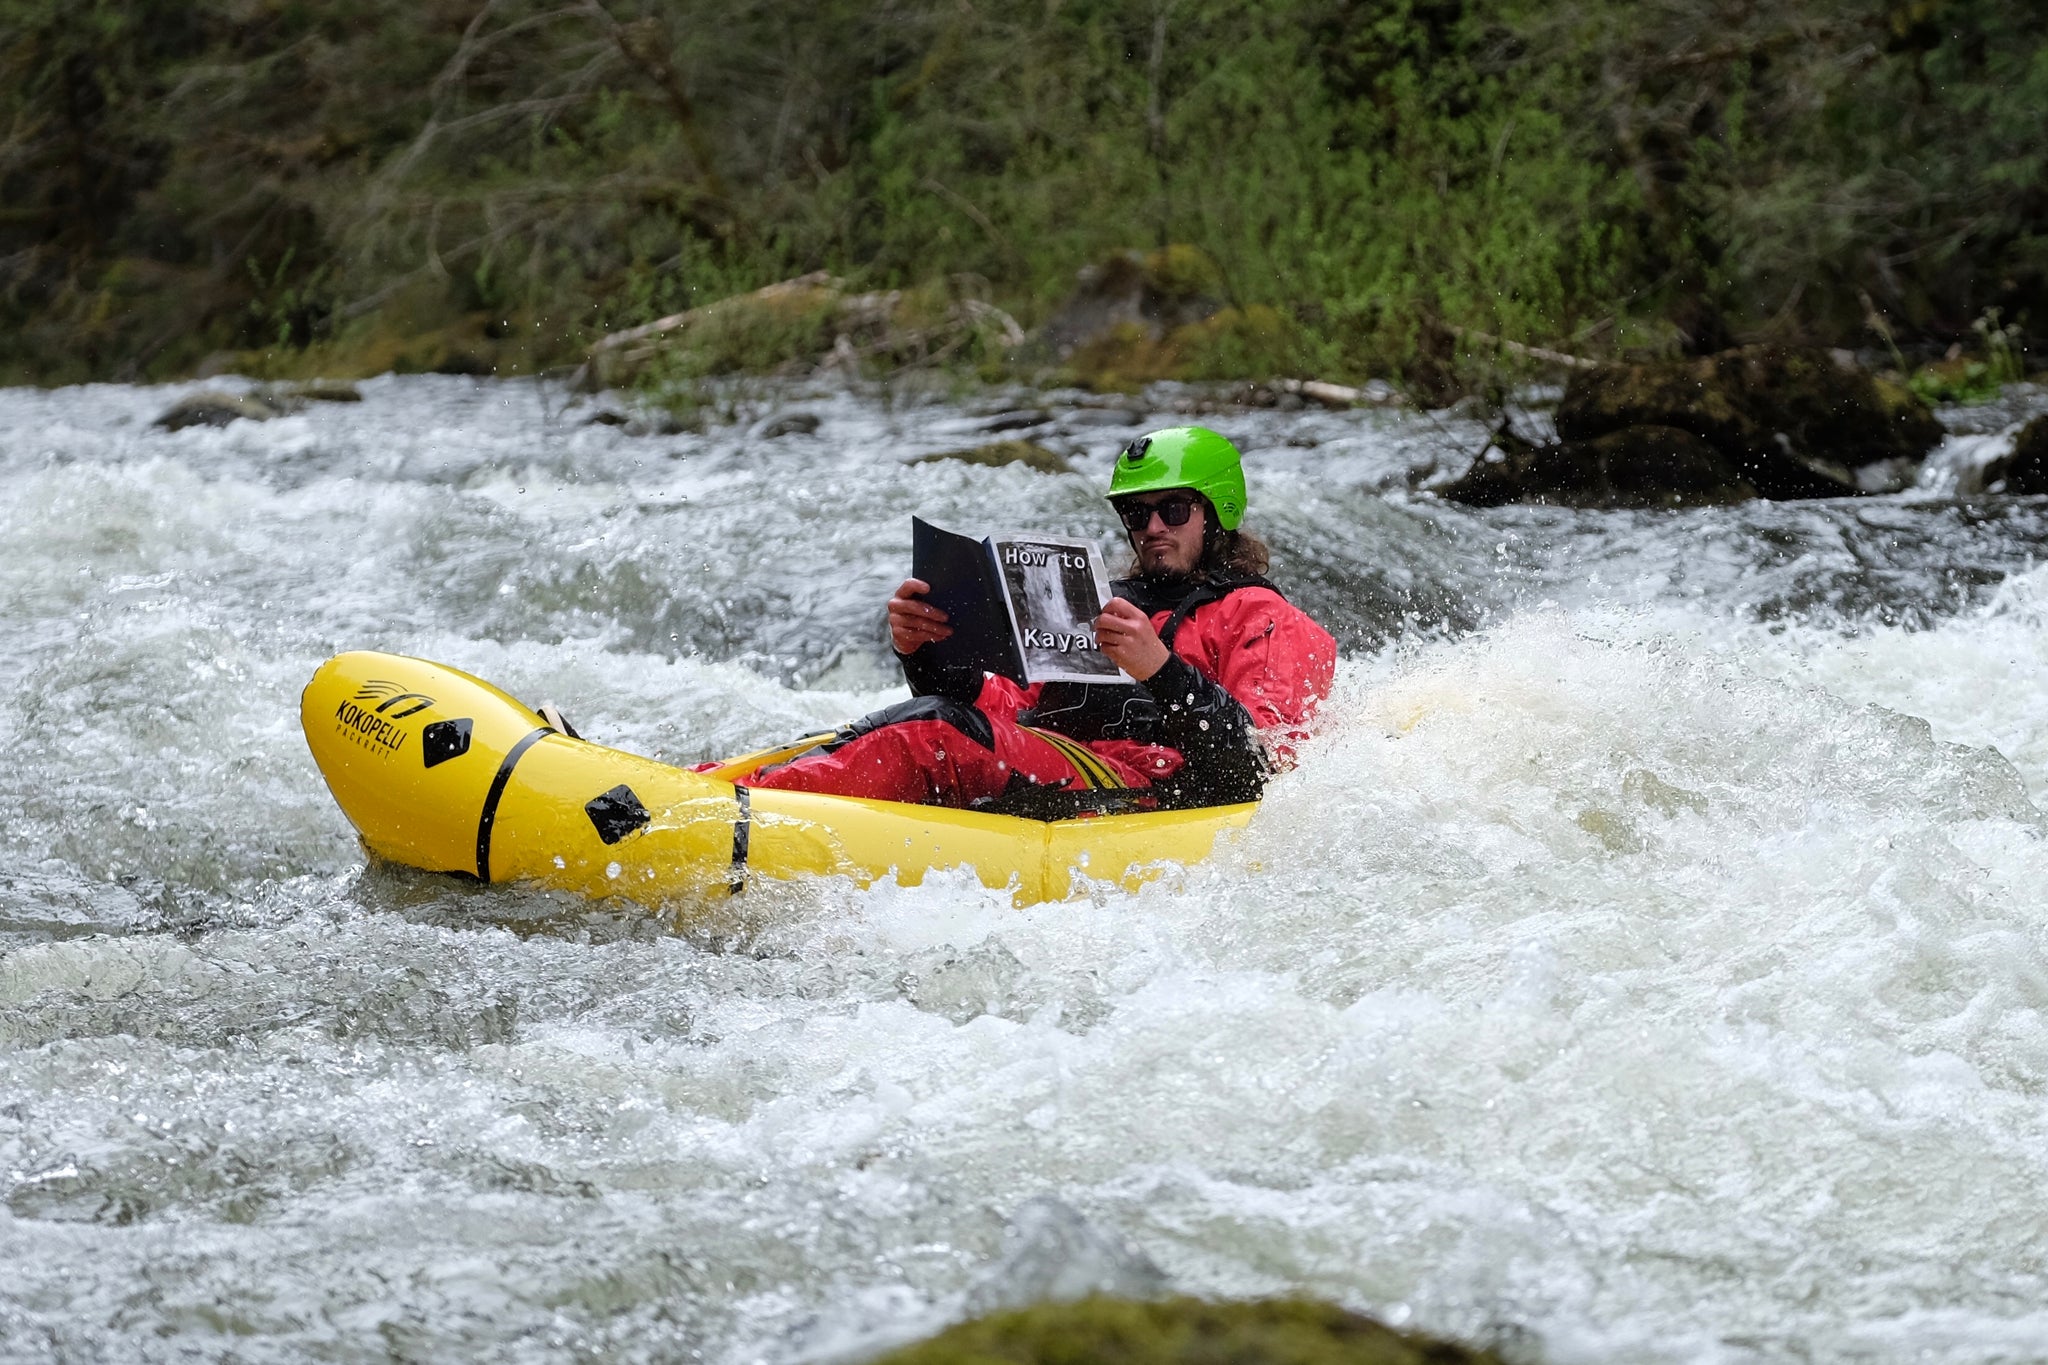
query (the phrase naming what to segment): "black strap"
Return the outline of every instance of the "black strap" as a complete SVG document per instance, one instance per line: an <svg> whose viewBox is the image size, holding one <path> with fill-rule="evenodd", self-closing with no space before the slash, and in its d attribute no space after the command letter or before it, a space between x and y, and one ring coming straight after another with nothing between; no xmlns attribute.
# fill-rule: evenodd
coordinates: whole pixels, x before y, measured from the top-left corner
<svg viewBox="0 0 2048 1365"><path fill-rule="evenodd" d="M1277 587L1263 577L1254 574L1211 579L1198 585L1179 602L1158 632L1161 640L1170 651L1180 626L1191 613L1203 606L1215 601L1219 601L1238 589L1250 587L1261 587L1279 593Z"/></svg>
<svg viewBox="0 0 2048 1365"><path fill-rule="evenodd" d="M751 820L751 791L747 786L738 785L734 789L737 804L733 835L728 890L731 896L739 896L746 888L750 848Z"/></svg>
<svg viewBox="0 0 2048 1365"><path fill-rule="evenodd" d="M517 764L531 746L554 731L544 725L528 733L505 756L494 776L479 817L476 835L476 877L487 885L491 880L490 853L497 808Z"/></svg>
<svg viewBox="0 0 2048 1365"><path fill-rule="evenodd" d="M1127 788L1070 790L1058 784L1040 784L1013 772L1005 790L997 795L973 802L971 808L981 812L1049 822L1072 819L1084 815L1122 814L1158 808L1157 796L1148 790Z"/></svg>

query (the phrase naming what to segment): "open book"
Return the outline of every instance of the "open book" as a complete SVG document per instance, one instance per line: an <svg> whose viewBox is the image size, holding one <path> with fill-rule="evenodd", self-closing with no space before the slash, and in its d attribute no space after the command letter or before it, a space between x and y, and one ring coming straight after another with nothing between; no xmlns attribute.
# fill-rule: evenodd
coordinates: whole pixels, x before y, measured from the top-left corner
<svg viewBox="0 0 2048 1365"><path fill-rule="evenodd" d="M1130 680L1097 646L1092 624L1109 598L1108 579L1099 553L1091 542L1029 533L1003 533L976 539L950 532L913 517L912 575L931 585L927 601L946 612L954 634L921 649L934 663L999 674L1020 682L1064 681L1098 683Z"/></svg>

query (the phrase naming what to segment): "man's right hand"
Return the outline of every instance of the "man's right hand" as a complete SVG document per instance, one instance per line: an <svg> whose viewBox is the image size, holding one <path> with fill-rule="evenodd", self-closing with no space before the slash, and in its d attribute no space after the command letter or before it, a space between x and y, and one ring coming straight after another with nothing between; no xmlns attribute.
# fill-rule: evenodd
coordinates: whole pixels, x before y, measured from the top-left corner
<svg viewBox="0 0 2048 1365"><path fill-rule="evenodd" d="M908 655L927 643L944 640L952 634L946 613L921 599L929 592L929 584L911 577L902 583L888 603L888 619L894 648L898 654Z"/></svg>

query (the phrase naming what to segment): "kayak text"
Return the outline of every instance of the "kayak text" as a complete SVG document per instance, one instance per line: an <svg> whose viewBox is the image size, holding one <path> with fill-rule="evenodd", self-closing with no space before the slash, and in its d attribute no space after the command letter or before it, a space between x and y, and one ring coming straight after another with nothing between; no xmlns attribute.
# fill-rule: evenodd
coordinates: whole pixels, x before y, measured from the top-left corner
<svg viewBox="0 0 2048 1365"><path fill-rule="evenodd" d="M1062 654L1079 650L1093 651L1099 648L1095 636L1086 632L1058 633L1027 627L1022 631L1022 641L1026 648L1054 650Z"/></svg>

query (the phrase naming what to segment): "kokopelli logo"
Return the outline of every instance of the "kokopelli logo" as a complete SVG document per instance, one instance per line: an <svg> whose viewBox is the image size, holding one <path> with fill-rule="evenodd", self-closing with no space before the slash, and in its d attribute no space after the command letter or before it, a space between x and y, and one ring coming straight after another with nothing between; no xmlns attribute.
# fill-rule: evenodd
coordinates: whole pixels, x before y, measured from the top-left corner
<svg viewBox="0 0 2048 1365"><path fill-rule="evenodd" d="M380 680L366 680L359 688L353 699L359 703L377 702L375 712L381 715L388 714L390 719L403 719L433 706L436 701L427 695L403 690L402 684ZM406 702L413 703L401 709L393 710Z"/></svg>

